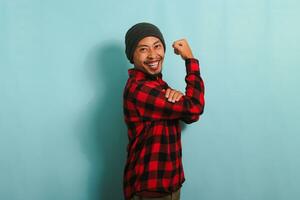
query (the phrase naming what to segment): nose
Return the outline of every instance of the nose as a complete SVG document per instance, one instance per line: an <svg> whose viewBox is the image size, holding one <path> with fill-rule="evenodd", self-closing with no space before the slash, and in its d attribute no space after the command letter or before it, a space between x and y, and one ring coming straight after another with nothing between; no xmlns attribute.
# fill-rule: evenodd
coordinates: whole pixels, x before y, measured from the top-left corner
<svg viewBox="0 0 300 200"><path fill-rule="evenodd" d="M149 60L150 59L154 59L156 55L156 54L155 50L151 49L150 48L148 55Z"/></svg>

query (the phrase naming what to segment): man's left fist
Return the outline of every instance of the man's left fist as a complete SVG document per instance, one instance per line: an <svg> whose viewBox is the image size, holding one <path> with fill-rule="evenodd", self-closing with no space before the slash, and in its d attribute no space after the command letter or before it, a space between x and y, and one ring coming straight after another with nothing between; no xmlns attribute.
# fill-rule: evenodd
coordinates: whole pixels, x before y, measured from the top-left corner
<svg viewBox="0 0 300 200"><path fill-rule="evenodd" d="M187 39L181 39L176 41L175 41L172 46L174 49L174 53L181 56L183 60L184 59L185 60L190 58L194 58L193 53L192 55L192 51L187 41L185 40Z"/></svg>

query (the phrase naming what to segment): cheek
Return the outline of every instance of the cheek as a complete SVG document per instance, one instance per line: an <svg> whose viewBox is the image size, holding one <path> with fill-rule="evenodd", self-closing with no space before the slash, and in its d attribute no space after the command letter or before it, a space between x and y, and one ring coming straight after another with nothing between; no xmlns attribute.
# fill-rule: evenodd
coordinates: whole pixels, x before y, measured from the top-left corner
<svg viewBox="0 0 300 200"><path fill-rule="evenodd" d="M160 50L162 51L158 51L158 55L163 58L164 58L165 53L164 50Z"/></svg>
<svg viewBox="0 0 300 200"><path fill-rule="evenodd" d="M145 55L140 53L136 53L136 55L135 53L133 59L134 63L141 64L143 63L146 57Z"/></svg>
<svg viewBox="0 0 300 200"><path fill-rule="evenodd" d="M134 53L133 58L133 59L135 62L139 62L139 61L141 58L140 54L138 53Z"/></svg>

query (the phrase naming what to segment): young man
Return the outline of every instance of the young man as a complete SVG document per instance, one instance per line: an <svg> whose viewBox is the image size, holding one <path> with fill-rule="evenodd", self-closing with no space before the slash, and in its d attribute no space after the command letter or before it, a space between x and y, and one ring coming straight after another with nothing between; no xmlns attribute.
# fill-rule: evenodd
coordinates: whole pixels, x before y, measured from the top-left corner
<svg viewBox="0 0 300 200"><path fill-rule="evenodd" d="M148 199L163 200L180 200L180 188L185 180L182 162L181 135L181 131L179 119L189 124L198 120L204 109L204 84L200 74L199 62L194 57L187 41L183 39L176 41L172 45L176 54L181 56L185 63L187 73L185 78L186 84L186 89L185 94L170 88L167 83L163 81L161 72L166 48L163 36L160 31L155 25L148 23L138 23L130 28L125 35L126 55L129 60L135 67L128 70L129 76L124 91L124 115L128 130L128 134L129 142L127 148L127 160L124 172L123 185L125 200L144 200Z"/></svg>

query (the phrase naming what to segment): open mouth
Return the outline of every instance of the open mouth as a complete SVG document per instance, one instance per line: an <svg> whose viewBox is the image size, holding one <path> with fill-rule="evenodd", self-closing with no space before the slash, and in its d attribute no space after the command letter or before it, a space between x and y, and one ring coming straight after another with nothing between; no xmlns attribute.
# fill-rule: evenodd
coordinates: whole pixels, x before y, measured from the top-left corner
<svg viewBox="0 0 300 200"><path fill-rule="evenodd" d="M155 61L151 62L145 62L145 63L149 68L154 70L158 69L159 65L159 61Z"/></svg>

